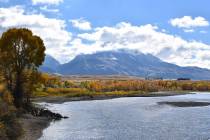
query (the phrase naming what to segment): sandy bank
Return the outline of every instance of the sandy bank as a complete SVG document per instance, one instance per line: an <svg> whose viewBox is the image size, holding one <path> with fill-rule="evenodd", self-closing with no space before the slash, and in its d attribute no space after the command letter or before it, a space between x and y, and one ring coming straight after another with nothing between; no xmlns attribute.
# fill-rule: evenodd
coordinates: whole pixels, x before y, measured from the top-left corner
<svg viewBox="0 0 210 140"><path fill-rule="evenodd" d="M42 135L43 130L48 127L51 121L51 120L45 117L35 117L31 115L27 114L23 115L19 120L22 126L24 133L24 135L18 140L35 140L39 139Z"/></svg>

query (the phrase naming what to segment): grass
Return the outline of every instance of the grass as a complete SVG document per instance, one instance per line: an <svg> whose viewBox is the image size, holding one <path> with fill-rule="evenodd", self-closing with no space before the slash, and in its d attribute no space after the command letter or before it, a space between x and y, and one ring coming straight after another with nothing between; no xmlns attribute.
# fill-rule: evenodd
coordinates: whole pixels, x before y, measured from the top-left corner
<svg viewBox="0 0 210 140"><path fill-rule="evenodd" d="M87 89L75 88L49 88L45 90L47 91L38 91L34 93L34 97L47 97L51 96L64 97L82 97L86 96L90 97L101 96L132 96L141 94L145 94L148 92L140 91L119 91L103 92L98 92L88 91Z"/></svg>
<svg viewBox="0 0 210 140"><path fill-rule="evenodd" d="M59 93L62 94L77 93L84 93L88 92L88 90L83 88L47 88L45 92L49 93L50 94L55 94Z"/></svg>

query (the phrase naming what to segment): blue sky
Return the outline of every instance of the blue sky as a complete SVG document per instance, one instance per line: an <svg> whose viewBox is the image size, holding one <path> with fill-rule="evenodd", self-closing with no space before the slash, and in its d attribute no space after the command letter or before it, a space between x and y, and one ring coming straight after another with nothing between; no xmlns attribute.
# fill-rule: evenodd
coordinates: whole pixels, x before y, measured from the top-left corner
<svg viewBox="0 0 210 140"><path fill-rule="evenodd" d="M53 56L63 63L69 61L77 55L81 53L93 53L97 51L114 50L123 48L136 49L144 53L150 53L166 61L180 65L187 66L197 66L210 68L210 57L208 57L208 52L210 55L210 28L209 24L210 20L210 0L150 0L20 0L0 0L0 22L4 23L0 27L0 31L2 32L11 27L24 27L31 28L34 33L40 35L44 40L47 47L47 53ZM11 14L5 14L4 11L11 12ZM7 25L5 22L11 22ZM13 21L11 17L15 17Z"/></svg>
<svg viewBox="0 0 210 140"><path fill-rule="evenodd" d="M195 17L200 16L205 17L210 22L210 7L209 9L210 1L208 0L177 0L173 1L169 0L65 0L58 5L48 5L49 8L55 9L59 9L61 11L56 14L39 10L40 5L33 6L31 0L9 0L9 2L1 2L2 7L5 7L17 5L25 5L29 10L32 9L39 11L43 13L49 17L58 18L65 20L83 18L91 22L93 27L108 26L112 26L118 23L123 21L132 23L134 25L138 25L151 24L156 25L161 28L166 30L171 33L179 35L187 39L193 39L200 40L205 42L210 43L209 35L210 28L201 28L208 32L208 34L197 34L197 32L191 34L183 32L180 29L174 28L168 24L169 19L178 17L189 16ZM69 26L67 27L71 32L71 30L76 31ZM5 0L0 0L1 1Z"/></svg>

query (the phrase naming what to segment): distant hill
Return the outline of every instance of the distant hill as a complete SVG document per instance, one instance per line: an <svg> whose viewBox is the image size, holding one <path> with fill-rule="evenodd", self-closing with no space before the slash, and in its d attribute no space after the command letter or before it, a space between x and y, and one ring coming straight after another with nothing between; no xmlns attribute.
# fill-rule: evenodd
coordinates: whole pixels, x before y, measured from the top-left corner
<svg viewBox="0 0 210 140"><path fill-rule="evenodd" d="M131 76L150 77L161 77L165 79L189 78L196 80L205 80L210 79L210 70L196 67L182 67L169 63L165 62L154 56L150 54L146 54L129 51L109 51L105 52L99 52L94 54L86 55L79 55L74 59L68 63L61 65L55 61L50 61L51 63L46 63L49 62L46 57L46 62L44 65L48 64L47 67L52 69L58 73L65 75L127 75ZM57 65L56 69L53 68Z"/></svg>
<svg viewBox="0 0 210 140"><path fill-rule="evenodd" d="M54 58L52 56L46 55L44 63L40 68L41 71L51 73L56 73L58 68L60 65L60 63Z"/></svg>

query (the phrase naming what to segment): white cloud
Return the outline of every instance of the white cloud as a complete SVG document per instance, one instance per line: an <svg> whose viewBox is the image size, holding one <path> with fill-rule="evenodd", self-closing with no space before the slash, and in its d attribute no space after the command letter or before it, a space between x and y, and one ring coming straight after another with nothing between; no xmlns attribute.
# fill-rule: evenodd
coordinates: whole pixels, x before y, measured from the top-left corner
<svg viewBox="0 0 210 140"><path fill-rule="evenodd" d="M45 5L45 6L40 7L40 10L47 12L58 13L59 11L59 9L52 9Z"/></svg>
<svg viewBox="0 0 210 140"><path fill-rule="evenodd" d="M86 30L84 31L91 30L92 29L91 24L91 23L81 18L79 19L74 19L69 21L72 23L72 26L81 30Z"/></svg>
<svg viewBox="0 0 210 140"><path fill-rule="evenodd" d="M184 29L184 32L189 33L191 33L195 31L194 29Z"/></svg>
<svg viewBox="0 0 210 140"><path fill-rule="evenodd" d="M66 24L65 26L65 21L57 19L52 18L48 18L41 14L29 14L25 13L25 11L23 7L19 6L14 6L16 7L4 8L0 8L0 31L4 31L9 28L16 27L23 27L28 28L32 30L34 34L41 36L47 48L47 53L50 54L61 61L64 61L61 59L63 59L61 54L62 50L64 50L71 39L71 33L70 33L65 30Z"/></svg>
<svg viewBox="0 0 210 140"><path fill-rule="evenodd" d="M32 0L32 4L35 5L41 4L42 6L43 4L46 5L44 4L51 5L57 5L63 2L63 0Z"/></svg>
<svg viewBox="0 0 210 140"><path fill-rule="evenodd" d="M209 26L209 22L203 17L195 17L194 19L190 16L183 16L185 17L172 19L171 18L170 23L171 25L175 27L189 29L197 27L204 27Z"/></svg>
<svg viewBox="0 0 210 140"><path fill-rule="evenodd" d="M85 33L77 35L79 38L94 42L93 44L89 45L85 45L81 43L76 45L81 47L75 47L76 52L81 53L93 53L99 51L109 50L128 49L136 50L140 52L146 53L150 53L160 58L165 61L173 63L184 66L195 66L206 67L210 68L210 61L206 59L204 60L205 56L210 53L210 46L201 42L193 41L186 41L180 37L164 33L158 31L158 27L150 25L134 26L129 23L122 22L113 27L105 27L97 28L91 33Z"/></svg>
<svg viewBox="0 0 210 140"><path fill-rule="evenodd" d="M210 51L210 45L201 42L195 41L188 41L178 36L173 35L163 32L155 26L149 24L147 25L135 26L129 23L122 22L114 26L110 27L105 26L103 27L94 28L90 31L79 34L75 34L73 39L71 33L66 30L66 25L65 21L53 18L48 18L41 14L29 14L25 12L24 8L18 6L8 8L0 8L0 33L11 27L26 27L30 29L37 35L42 37L47 48L47 53L51 55L57 59L62 63L67 62L79 54L83 53L88 54L94 53L100 51L104 51L124 49L129 49L134 50L145 53L150 53L160 58L165 61L173 63L184 66L198 66L203 67L210 68L210 61L209 57Z"/></svg>
<svg viewBox="0 0 210 140"><path fill-rule="evenodd" d="M200 32L200 33L205 34L209 33L208 32L203 30L201 31Z"/></svg>

